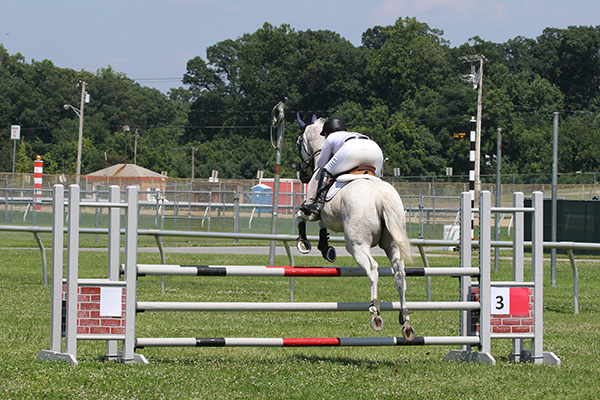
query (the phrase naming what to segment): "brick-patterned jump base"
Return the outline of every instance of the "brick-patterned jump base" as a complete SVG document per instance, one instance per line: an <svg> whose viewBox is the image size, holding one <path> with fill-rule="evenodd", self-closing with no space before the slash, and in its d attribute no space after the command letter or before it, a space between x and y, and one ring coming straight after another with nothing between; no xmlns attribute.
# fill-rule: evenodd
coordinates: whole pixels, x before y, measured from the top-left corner
<svg viewBox="0 0 600 400"><path fill-rule="evenodd" d="M87 286L79 286L78 290L77 311L77 334L123 335L125 331L125 288L122 289L121 304L121 316L100 316L101 287ZM492 334L525 333L534 333L534 289L529 287L529 313L525 315L498 315L492 314L491 318ZM470 333L473 334L479 331L479 311L470 311ZM66 330L66 285L63 285L63 298L62 331ZM479 287L471 287L470 301L479 301Z"/></svg>
<svg viewBox="0 0 600 400"><path fill-rule="evenodd" d="M78 286L77 313L77 334L84 334L121 335L125 334L125 288L121 288L122 292L121 301L121 316L117 317L111 316L100 316L101 291L101 287L87 286ZM66 330L66 285L63 285L62 306L62 327L63 335Z"/></svg>
<svg viewBox="0 0 600 400"><path fill-rule="evenodd" d="M529 312L525 315L503 315L491 314L491 334L498 334L523 333L534 333L534 288L528 288L529 292ZM479 331L479 311L470 311L470 331L472 334ZM471 287L470 301L479 301L479 287Z"/></svg>

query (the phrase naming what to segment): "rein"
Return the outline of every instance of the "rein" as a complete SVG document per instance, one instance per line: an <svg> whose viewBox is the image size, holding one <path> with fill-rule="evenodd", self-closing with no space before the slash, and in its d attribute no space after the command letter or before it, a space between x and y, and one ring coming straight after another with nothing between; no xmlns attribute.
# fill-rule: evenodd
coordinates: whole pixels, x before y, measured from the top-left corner
<svg viewBox="0 0 600 400"><path fill-rule="evenodd" d="M299 167L300 175L300 180L304 183L308 183L314 173L315 167L315 161L321 153L321 150L317 150L311 154L308 149L308 145L304 144L306 143L303 132L299 137L297 143L298 149L301 160L300 169Z"/></svg>
<svg viewBox="0 0 600 400"><path fill-rule="evenodd" d="M301 160L298 170L300 173L300 180L304 183L309 183L317 169L316 162L321 153L320 142L325 141L319 135L321 127L323 120L313 115L312 122L307 124L305 123L299 118L299 124L302 130L296 142Z"/></svg>

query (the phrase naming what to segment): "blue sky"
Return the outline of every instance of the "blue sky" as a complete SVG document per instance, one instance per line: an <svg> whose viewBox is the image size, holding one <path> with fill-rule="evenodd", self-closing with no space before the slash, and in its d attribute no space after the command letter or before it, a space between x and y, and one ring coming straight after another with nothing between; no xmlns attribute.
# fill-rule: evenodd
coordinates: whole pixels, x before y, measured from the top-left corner
<svg viewBox="0 0 600 400"><path fill-rule="evenodd" d="M246 33L254 32L266 22L276 26L288 24L297 31L325 29L335 31L355 45L360 45L362 32L375 25L391 25L400 17L414 17L430 26L444 31L443 37L456 47L476 35L488 41L501 43L518 36L537 38L546 27L566 28L571 25L599 25L600 0L368 0L322 1L223 0L4 0L0 5L0 41L10 54L21 53L28 61L49 59L58 67L95 72L99 68L110 66L145 86L156 87L165 93L169 88L181 86L179 81L185 72L187 59L197 56L205 57L207 47L226 39L235 39Z"/></svg>

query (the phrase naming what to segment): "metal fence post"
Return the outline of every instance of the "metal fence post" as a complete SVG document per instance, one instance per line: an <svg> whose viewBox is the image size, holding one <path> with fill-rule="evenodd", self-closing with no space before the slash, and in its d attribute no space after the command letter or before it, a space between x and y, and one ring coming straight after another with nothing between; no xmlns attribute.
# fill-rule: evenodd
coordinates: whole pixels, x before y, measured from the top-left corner
<svg viewBox="0 0 600 400"><path fill-rule="evenodd" d="M59 184L54 186L53 191L53 221L52 244L52 261L51 296L52 300L51 313L51 339L50 350L56 352L61 352L62 308L62 289L63 267L64 257L63 253L64 249L64 186Z"/></svg>
<svg viewBox="0 0 600 400"><path fill-rule="evenodd" d="M67 305L66 326L65 352L76 358L77 352L77 297L78 281L79 239L80 217L80 187L77 185L70 185L69 189L68 216L68 242L67 265L67 277L66 300Z"/></svg>
<svg viewBox="0 0 600 400"><path fill-rule="evenodd" d="M239 233L240 219L240 195L238 190L236 189L234 193L234 233ZM238 239L234 239L234 243L238 243Z"/></svg>
<svg viewBox="0 0 600 400"><path fill-rule="evenodd" d="M120 281L120 275L119 271L120 267L120 214L121 212L119 208L111 207L108 211L109 218L108 223L108 272L107 276L110 281ZM114 360L118 358L117 340L107 340L106 357L109 360ZM120 187L113 185L109 187L109 192L108 199L109 203L116 203L120 202ZM96 212L99 210L96 207Z"/></svg>

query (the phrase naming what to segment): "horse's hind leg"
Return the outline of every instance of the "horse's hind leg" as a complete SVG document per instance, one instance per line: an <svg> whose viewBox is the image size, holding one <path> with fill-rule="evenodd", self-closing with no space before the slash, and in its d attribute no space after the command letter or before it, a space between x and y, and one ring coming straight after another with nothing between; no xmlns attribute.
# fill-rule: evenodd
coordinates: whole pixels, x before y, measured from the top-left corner
<svg viewBox="0 0 600 400"><path fill-rule="evenodd" d="M401 265L400 268L394 268L395 283L398 289L400 300L401 306L401 310L399 314L399 322L402 327L403 336L404 336L406 340L412 341L414 338L414 330L410 324L410 318L408 310L406 306L405 291L406 293L406 276L404 266L404 261L400 259L399 264Z"/></svg>
<svg viewBox="0 0 600 400"><path fill-rule="evenodd" d="M390 241L389 243L381 243L390 261L394 275L395 284L396 284L399 295L400 305L401 309L399 315L399 322L402 327L403 336L406 340L411 341L414 339L414 330L410 324L410 318L408 310L406 306L405 291L406 293L406 276L404 262L400 255L400 251L396 245Z"/></svg>
<svg viewBox="0 0 600 400"><path fill-rule="evenodd" d="M370 250L370 246L366 245L358 246L353 247L351 243L347 242L346 248L356 261L358 265L364 269L370 281L371 287L371 300L369 308L372 318L372 326L374 330L378 331L383 329L383 320L380 316L380 310L378 298L378 280L379 276L378 271L378 264L371 255Z"/></svg>

